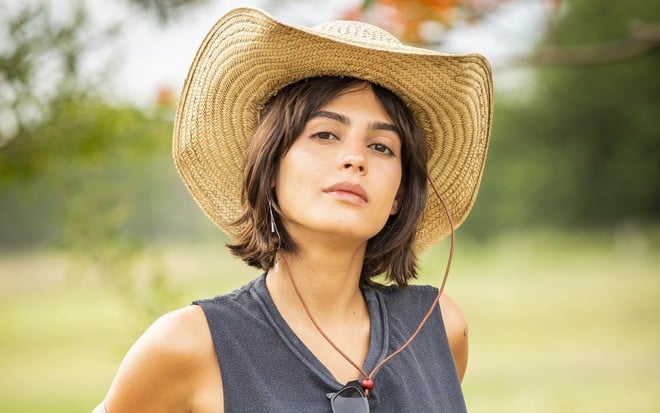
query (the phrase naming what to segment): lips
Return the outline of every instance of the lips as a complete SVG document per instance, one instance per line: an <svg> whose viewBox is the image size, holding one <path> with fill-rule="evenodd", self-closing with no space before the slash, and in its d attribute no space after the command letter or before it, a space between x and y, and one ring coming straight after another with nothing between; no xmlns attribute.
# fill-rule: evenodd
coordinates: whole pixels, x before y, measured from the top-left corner
<svg viewBox="0 0 660 413"><path fill-rule="evenodd" d="M358 184L354 184L349 182L341 182L330 186L323 189L323 193L331 193L335 194L340 197L344 195L348 198L353 197L357 197L361 199L363 203L368 203L368 196L366 192L363 187Z"/></svg>

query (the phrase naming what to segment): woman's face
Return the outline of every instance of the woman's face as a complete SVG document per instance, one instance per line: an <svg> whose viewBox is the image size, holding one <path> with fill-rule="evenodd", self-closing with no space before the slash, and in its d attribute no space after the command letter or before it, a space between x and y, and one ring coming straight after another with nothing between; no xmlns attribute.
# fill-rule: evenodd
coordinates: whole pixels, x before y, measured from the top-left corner
<svg viewBox="0 0 660 413"><path fill-rule="evenodd" d="M389 216L397 212L397 196L401 180L401 142L392 122L376 98L369 84L364 83L345 90L314 113L288 151L281 159L275 185L283 223L294 241L303 243L307 240L328 238L338 241L364 243L382 229Z"/></svg>

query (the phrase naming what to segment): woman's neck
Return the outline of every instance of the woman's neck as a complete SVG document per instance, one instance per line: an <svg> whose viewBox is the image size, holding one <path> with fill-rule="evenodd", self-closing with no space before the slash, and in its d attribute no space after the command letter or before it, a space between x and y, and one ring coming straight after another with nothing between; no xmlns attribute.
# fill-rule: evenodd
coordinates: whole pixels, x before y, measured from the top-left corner
<svg viewBox="0 0 660 413"><path fill-rule="evenodd" d="M301 249L295 254L281 252L277 270L271 269L266 278L266 285L276 307L286 322L296 335L340 383L356 379L359 374L355 366L363 365L369 351L370 335L370 319L367 305L359 287L360 276L364 254L364 247L351 250L336 248L323 249L317 246L312 250ZM293 281L298 288L301 298L296 292ZM303 300L309 312L304 309ZM337 348L345 355L341 355Z"/></svg>
<svg viewBox="0 0 660 413"><path fill-rule="evenodd" d="M274 267L269 271L266 282L270 293L278 307L283 307L290 310L303 310L301 301L296 292L293 283L294 281L304 302L317 321L325 325L339 324L359 315L363 316L367 310L359 286L364 256L365 246L355 246L351 248L340 248L335 245L329 246L317 245L313 248L300 247L296 254L280 251L278 259L277 271Z"/></svg>

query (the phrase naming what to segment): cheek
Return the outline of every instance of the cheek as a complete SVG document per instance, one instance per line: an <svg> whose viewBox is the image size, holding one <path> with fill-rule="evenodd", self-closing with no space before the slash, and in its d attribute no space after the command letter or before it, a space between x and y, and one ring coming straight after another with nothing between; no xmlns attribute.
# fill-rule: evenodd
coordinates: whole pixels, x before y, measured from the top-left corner
<svg viewBox="0 0 660 413"><path fill-rule="evenodd" d="M387 180L390 184L388 193L389 192L393 199L398 197L402 194L403 188L401 187L402 183L402 169L400 163L397 167L393 168L384 175L387 176Z"/></svg>
<svg viewBox="0 0 660 413"><path fill-rule="evenodd" d="M374 174L374 178L377 179L378 185L374 188L378 188L378 207L381 212L386 218L396 212L395 204L397 204L397 199L402 193L401 182L402 178L401 169L396 167L390 167L379 170Z"/></svg>
<svg viewBox="0 0 660 413"><path fill-rule="evenodd" d="M304 156L303 151L293 146L281 160L278 169L275 181L275 185L278 196L278 202L287 201L279 198L295 198L299 196L300 188L306 187L308 182L313 179L312 173L316 169L310 166L309 156Z"/></svg>

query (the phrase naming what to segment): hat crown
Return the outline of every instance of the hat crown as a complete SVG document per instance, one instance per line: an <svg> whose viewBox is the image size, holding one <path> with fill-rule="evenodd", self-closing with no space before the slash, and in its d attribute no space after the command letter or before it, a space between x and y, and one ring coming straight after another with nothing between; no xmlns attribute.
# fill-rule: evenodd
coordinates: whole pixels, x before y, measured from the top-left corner
<svg viewBox="0 0 660 413"><path fill-rule="evenodd" d="M399 46L403 44L394 36L390 33L376 26L364 22L345 20L338 20L324 23L314 26L313 30L319 33L354 42L379 45L395 45Z"/></svg>

